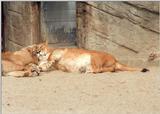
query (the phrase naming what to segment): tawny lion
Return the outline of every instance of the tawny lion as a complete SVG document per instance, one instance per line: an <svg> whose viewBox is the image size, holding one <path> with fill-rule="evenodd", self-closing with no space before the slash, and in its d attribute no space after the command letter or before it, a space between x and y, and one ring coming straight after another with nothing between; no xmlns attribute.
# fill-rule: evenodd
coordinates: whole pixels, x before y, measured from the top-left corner
<svg viewBox="0 0 160 114"><path fill-rule="evenodd" d="M96 51L92 50L81 49L77 48L50 48L46 45L44 46L43 46L37 50L37 57L39 58L39 62L43 67L43 65L47 65L49 62L49 65L47 66L51 67L51 65L54 69L60 70L68 72L75 72L96 73L107 72L126 71L139 71L144 72L149 71L148 69L144 68L143 69L139 68L132 68L127 66L120 63L111 55L107 53L103 52ZM45 70L47 69L46 67Z"/></svg>
<svg viewBox="0 0 160 114"><path fill-rule="evenodd" d="M32 76L39 75L40 71L39 67L37 67L38 59L36 56L36 53L33 51L35 50L40 46L44 44L38 44L40 45L35 45L29 46L25 48L22 48L21 50L13 52L3 52L2 55L2 74L5 76L15 76L19 77L24 76Z"/></svg>

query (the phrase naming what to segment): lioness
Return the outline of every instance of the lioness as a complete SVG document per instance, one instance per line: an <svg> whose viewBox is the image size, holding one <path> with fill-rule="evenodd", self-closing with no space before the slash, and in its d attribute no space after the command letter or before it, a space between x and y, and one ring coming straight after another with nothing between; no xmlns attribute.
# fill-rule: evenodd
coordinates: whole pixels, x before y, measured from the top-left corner
<svg viewBox="0 0 160 114"><path fill-rule="evenodd" d="M36 53L33 51L36 50L38 48L40 48L38 47L44 44L35 45L37 44L30 46L29 46L25 48L22 48L21 50L13 52L3 52L2 55L2 72L4 76L14 76L18 77L27 76L32 76L39 75L40 71L39 67L35 64L38 64L38 58L36 57Z"/></svg>
<svg viewBox="0 0 160 114"><path fill-rule="evenodd" d="M47 67L51 68L51 66L55 69L64 71L69 72L74 72L97 73L106 72L125 71L139 71L144 72L149 71L148 69L144 68L143 69L139 68L132 68L125 65L121 64L111 55L107 53L103 52L96 51L92 50L81 49L77 48L50 48L46 45L44 46L43 46L37 50L37 56L42 66L44 65L46 65L45 71L47 68Z"/></svg>

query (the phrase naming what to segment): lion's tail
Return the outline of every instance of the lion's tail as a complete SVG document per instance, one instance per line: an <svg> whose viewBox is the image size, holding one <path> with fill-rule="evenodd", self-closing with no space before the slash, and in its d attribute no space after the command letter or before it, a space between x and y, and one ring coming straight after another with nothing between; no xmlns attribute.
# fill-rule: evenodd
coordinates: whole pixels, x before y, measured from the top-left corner
<svg viewBox="0 0 160 114"><path fill-rule="evenodd" d="M150 70L146 68L138 68L128 67L127 65L119 64L121 63L116 63L116 70L123 71L137 71L146 72Z"/></svg>

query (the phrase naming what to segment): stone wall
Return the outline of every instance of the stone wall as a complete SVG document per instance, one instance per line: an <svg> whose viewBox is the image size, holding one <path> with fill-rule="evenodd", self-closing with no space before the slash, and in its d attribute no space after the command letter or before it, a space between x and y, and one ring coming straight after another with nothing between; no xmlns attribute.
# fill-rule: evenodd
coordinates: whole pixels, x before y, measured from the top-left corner
<svg viewBox="0 0 160 114"><path fill-rule="evenodd" d="M147 60L149 53L160 50L160 40L159 36L160 32L159 27L159 2L77 2L77 38L78 46L84 48L103 51L113 54L117 58L122 62L135 66L138 65L144 66L149 65L156 65L160 63L156 62L148 63Z"/></svg>
<svg viewBox="0 0 160 114"><path fill-rule="evenodd" d="M18 1L20 2L3 2L3 10L4 18L3 16L4 28L4 32L3 36L2 36L5 41L5 50L8 50L13 51L18 50L23 47L38 42L39 34L39 15L38 4L35 2L22 2Z"/></svg>

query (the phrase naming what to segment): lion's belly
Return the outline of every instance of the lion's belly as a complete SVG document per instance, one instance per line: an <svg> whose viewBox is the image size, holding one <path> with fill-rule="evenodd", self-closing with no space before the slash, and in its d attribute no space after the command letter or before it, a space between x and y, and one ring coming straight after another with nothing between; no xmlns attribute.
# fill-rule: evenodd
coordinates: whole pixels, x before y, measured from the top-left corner
<svg viewBox="0 0 160 114"><path fill-rule="evenodd" d="M73 58L61 58L60 62L59 60L59 65L66 69L67 71L72 72L90 72L91 70L91 56L88 54L82 54L78 56Z"/></svg>

